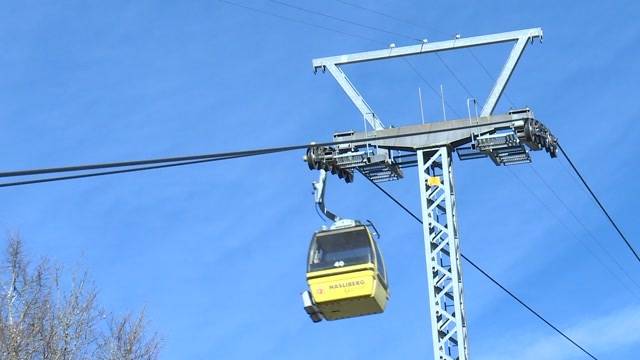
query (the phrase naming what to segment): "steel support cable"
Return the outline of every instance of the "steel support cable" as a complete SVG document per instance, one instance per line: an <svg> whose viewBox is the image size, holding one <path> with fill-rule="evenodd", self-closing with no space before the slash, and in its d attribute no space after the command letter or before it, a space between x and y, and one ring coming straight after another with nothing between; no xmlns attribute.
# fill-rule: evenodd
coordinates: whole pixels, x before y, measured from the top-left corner
<svg viewBox="0 0 640 360"><path fill-rule="evenodd" d="M484 72L490 80L495 81L497 80L495 76L491 74L491 73L475 54L471 48L467 48L468 51L474 59L481 67L484 71ZM503 94L511 106L515 108L515 104L514 103L507 93L503 91Z"/></svg>
<svg viewBox="0 0 640 360"><path fill-rule="evenodd" d="M640 284L634 280L624 268L606 248L597 240L597 238L589 228L578 217L573 211L560 196L550 185L538 171L534 167L529 164L530 168L538 178L544 185L564 207L574 219L594 241L600 248L616 265L633 284L640 290Z"/></svg>
<svg viewBox="0 0 640 360"><path fill-rule="evenodd" d="M558 216L547 203L532 190L530 186L515 173L511 169L507 168L511 174L520 184L524 188L536 199L567 232L570 235L580 243L619 283L626 290L634 297L640 301L640 296L623 282L620 276L611 269L603 259L595 252L575 233L569 227L562 219L562 217ZM640 285L634 280L622 266L600 243L591 232L576 216L550 187L539 174L537 174L539 178L545 185L565 207L574 218L592 238L596 244L617 266L628 279L640 290ZM535 169L531 167L533 171L537 173Z"/></svg>
<svg viewBox="0 0 640 360"><path fill-rule="evenodd" d="M444 32L432 28L428 28L422 25L397 17L362 5L353 3L347 1L341 0L335 0L341 3L349 6L363 10L385 17L396 21L402 23L408 24L413 26L419 28L426 30L430 32L446 35Z"/></svg>
<svg viewBox="0 0 640 360"><path fill-rule="evenodd" d="M362 35L354 34L347 32L305 21L294 18L289 17L267 11L257 8L235 2L227 0L217 0L217 1L233 6L254 12L288 21L305 25L336 33L372 42L377 44L377 40L372 39Z"/></svg>
<svg viewBox="0 0 640 360"><path fill-rule="evenodd" d="M437 52L435 54L439 60L446 69L454 78L463 89L471 98L475 98L475 97L460 78L457 75L453 70Z"/></svg>
<svg viewBox="0 0 640 360"><path fill-rule="evenodd" d="M487 126L486 124L474 124L472 125L466 125L453 128L434 130L430 130L408 134L404 134L383 136L371 136L365 139L357 141L349 140L303 144L287 146L264 148L248 150L174 157L159 158L140 160L117 162L102 163L46 168L0 172L0 178L7 177L16 177L49 174L56 173L86 171L101 169L151 165L184 162L186 166L190 162L205 160L228 159L292 151L306 149L310 147L334 146L344 144L356 143L361 144L383 140L440 133L456 130L472 129ZM503 120L505 121L493 122L492 125L510 124L513 120Z"/></svg>
<svg viewBox="0 0 640 360"><path fill-rule="evenodd" d="M402 37L413 41L422 42L423 40L412 36L364 24L360 23L321 12L294 5L280 0L269 0L270 2L278 4L301 11L312 14L321 16L353 25L372 30ZM457 75L442 57L438 53L434 53L446 69L454 78L470 97L474 97L462 80ZM429 82L423 77L419 75L422 80L428 84L431 89L435 91L438 96L439 94ZM415 68L407 61L414 71L415 73ZM449 104L446 105L451 108Z"/></svg>
<svg viewBox="0 0 640 360"><path fill-rule="evenodd" d="M168 163L187 162L205 160L213 160L221 158L226 159L251 156L296 150L307 148L310 145L298 145L279 147L250 150L185 156L160 158L128 161L103 163L58 167L0 172L0 178L38 175L68 172L74 172L112 168L117 168L139 166Z"/></svg>
<svg viewBox="0 0 640 360"><path fill-rule="evenodd" d="M632 245L627 239L610 215L584 178L573 162L559 143L558 147L565 158L590 194L592 198L607 218L611 224L617 232L628 248L632 253L638 262L640 262L640 257L637 252Z"/></svg>
<svg viewBox="0 0 640 360"><path fill-rule="evenodd" d="M314 27L348 36L354 37L366 40L376 44L387 45L379 41L364 36L358 35L300 20L284 16L248 6L227 0L217 0L221 2L248 10L286 20ZM373 30L390 34L396 35L413 40L423 41L411 36L393 32L363 24L340 18L327 14L304 8L276 0L268 0L291 8L310 13L315 14L354 25ZM441 95L430 82L416 70L414 66L409 61L405 59L405 61L421 80L427 84L430 89L434 91L437 96ZM457 111L445 100L445 105L455 114L460 117ZM443 59L439 60L444 63Z"/></svg>
<svg viewBox="0 0 640 360"><path fill-rule="evenodd" d="M591 358L595 360L599 359L592 354L570 337L546 319L535 310L528 305L522 300L509 290L501 284L489 274L463 254L460 256L497 286L505 292L512 298L542 321L584 353Z"/></svg>
<svg viewBox="0 0 640 360"><path fill-rule="evenodd" d="M435 54L436 56L445 68L454 78L463 89L470 97L475 98L475 97L468 88L465 84L457 75L440 54L436 52ZM403 37L421 42L423 40L407 35L399 34ZM370 27L375 30L384 31L384 30L374 27ZM369 27L366 25L365 25L354 23L361 26ZM421 76L419 76L422 80L426 82L426 80ZM269 0L275 2L281 2L278 0ZM429 87L433 89L433 86L427 82L429 85ZM441 95L437 91L436 89L436 94ZM411 66L414 71L415 72L414 66ZM448 104L446 105L451 107Z"/></svg>
<svg viewBox="0 0 640 360"><path fill-rule="evenodd" d="M440 97L441 95L435 87L422 75L412 62L411 62L407 59L403 59L415 74L429 87L436 96ZM443 99L443 100L445 104L456 116L460 118L462 117L447 101Z"/></svg>
<svg viewBox="0 0 640 360"><path fill-rule="evenodd" d="M201 160L177 162L168 164L150 166L127 168L128 169L115 170L100 172L86 173L74 175L26 180L14 182L0 183L0 188L51 182L77 179L101 176L127 173L166 168L205 163L253 156L270 154L275 152L260 152L260 153L226 156Z"/></svg>
<svg viewBox="0 0 640 360"><path fill-rule="evenodd" d="M559 161L554 163L560 164L558 166L562 169L575 184L576 186L577 184L584 194L589 195L588 191L584 187L582 183L576 175L575 173L570 167L566 161Z"/></svg>
<svg viewBox="0 0 640 360"><path fill-rule="evenodd" d="M506 293L513 299L560 335L592 359L597 360L599 359L596 357L554 325L516 295L504 286L492 276L473 261L461 253L461 257L488 279ZM424 222L416 215L393 196L378 184L367 178L370 182L390 199L399 206L409 215L421 224Z"/></svg>
<svg viewBox="0 0 640 360"><path fill-rule="evenodd" d="M412 36L360 23L350 20L337 17L332 15L302 7L278 0L268 0L271 2L301 11L321 16L364 28L402 37L412 40L421 42L422 40ZM343 34L349 36L353 36L373 42L378 43L378 41L358 35L352 34L318 25L290 18L232 2L225 0L217 0L222 2L269 15L275 16L279 18L313 26ZM437 53L435 55L447 70L470 97L476 98L461 79L457 75L444 59ZM414 66L409 62L405 60L416 74L438 95L440 95L428 81L416 71ZM477 58L470 48L469 50L473 57L484 70L491 80L496 80L491 75L482 62ZM338 0L340 2L385 16L384 14L380 12L361 6ZM458 113L445 101L446 106L450 108L453 112ZM505 95L512 106L515 106L506 93ZM399 20L389 15L385 15L388 17Z"/></svg>
<svg viewBox="0 0 640 360"><path fill-rule="evenodd" d="M279 0L268 0L268 1L287 7L311 14L320 16L334 20L349 24L376 31L398 36L415 41L422 41L422 40L409 35L380 28L364 24L359 23L351 20L338 17L318 11L302 7L295 5Z"/></svg>

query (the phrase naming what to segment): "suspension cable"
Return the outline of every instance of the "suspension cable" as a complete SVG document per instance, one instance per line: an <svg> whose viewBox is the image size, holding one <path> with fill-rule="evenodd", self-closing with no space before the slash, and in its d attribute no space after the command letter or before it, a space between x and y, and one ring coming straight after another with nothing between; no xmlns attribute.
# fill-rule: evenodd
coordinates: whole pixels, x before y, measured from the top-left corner
<svg viewBox="0 0 640 360"><path fill-rule="evenodd" d="M461 253L461 257L488 279L506 293L513 299L560 335L592 359L598 360L596 357L557 327L521 299L473 261ZM372 184L382 192L391 200L398 205L411 217L421 224L424 222L414 213L405 206L392 195L375 182L367 178Z"/></svg>
<svg viewBox="0 0 640 360"><path fill-rule="evenodd" d="M344 144L354 143L353 139L339 141L302 144L294 145L227 152L171 157L149 159L117 162L101 163L69 166L0 172L0 178L9 177L16 177L49 174L56 173L84 171L102 169L174 163L184 163L181 165L188 165L191 163L197 163L202 160L222 160L240 157L247 157L305 149L312 147L334 146ZM486 126L486 124L473 124L445 129L429 130L407 134L402 134L382 136L371 136L356 142L364 144L370 140L374 141L432 134L456 130L472 129ZM34 183L73 179L78 177L65 177L54 180L53 178L47 181L34 181ZM504 120L491 123L497 125L511 123L511 120ZM114 174L123 172L109 172L105 173L97 173L91 176L107 175ZM148 168L134 168L138 171L152 169L156 169L156 167ZM10 184L0 184L0 187L15 186Z"/></svg>
<svg viewBox="0 0 640 360"><path fill-rule="evenodd" d="M355 34L340 30L309 22L295 18L285 16L246 5L238 3L233 1L225 0L217 0L217 1L233 6L254 12L295 23L301 24L332 32L351 37L357 38L371 42L376 43L378 41L361 35Z"/></svg>
<svg viewBox="0 0 640 360"><path fill-rule="evenodd" d="M251 150L206 154L172 157L116 162L102 163L46 168L0 172L0 178L9 177L15 177L37 175L67 172L73 172L102 169L138 166L168 163L185 162L185 165L190 162L204 160L210 160L252 156L303 149L310 145L297 145L295 146L289 146L268 148Z"/></svg>
<svg viewBox="0 0 640 360"><path fill-rule="evenodd" d="M318 11L291 4L280 0L267 0L280 5L311 14L318 15L327 18L345 23L372 30L388 34L402 37L410 40L417 41L421 41L421 39L416 38L412 36L384 29L377 27L364 24L356 22L351 20L338 17Z"/></svg>
<svg viewBox="0 0 640 360"><path fill-rule="evenodd" d="M619 227L616 223L612 218L604 206L588 184L585 179L581 173L574 164L571 159L560 144L558 144L558 147L565 158L568 162L575 173L578 176L582 183L588 191L595 202L602 211L616 231L624 242L628 248L632 253L638 262L640 262L640 257L637 252L632 245L627 239Z"/></svg>
<svg viewBox="0 0 640 360"><path fill-rule="evenodd" d="M201 160L187 161L173 163L161 165L138 167L100 172L87 173L81 174L57 177L52 177L29 180L18 181L14 182L0 183L0 188L5 187L10 187L60 181L77 179L101 176L127 173L166 168L205 163L252 156L274 153L276 152L260 152L262 153L246 154L220 157Z"/></svg>
<svg viewBox="0 0 640 360"><path fill-rule="evenodd" d="M584 231L587 232L593 241L600 249L603 254L608 257L636 288L628 286L617 273L613 271L611 267L598 254L598 252L592 250L585 240L587 238L577 235L564 220L565 217L558 215L547 202L544 201L537 193L533 191L531 186L527 183L511 169L507 168L514 179L534 198L543 206L555 221L563 227L567 233L571 236L586 249L593 258L616 279L623 289L627 290L630 294L638 300L640 300L640 296L636 293L636 289L640 290L640 286L628 273L622 265L597 239L593 234L583 223L570 208L556 193L546 182L535 169L533 166L529 165L530 169L533 171L547 188L573 217L576 222L581 225Z"/></svg>
<svg viewBox="0 0 640 360"><path fill-rule="evenodd" d="M400 18L362 5L350 2L343 0L335 0L343 4L379 15L396 21L402 23L408 24L409 25L426 30L429 32L436 33L443 35L447 35L443 32L432 28L427 28L426 26L409 21L405 19Z"/></svg>

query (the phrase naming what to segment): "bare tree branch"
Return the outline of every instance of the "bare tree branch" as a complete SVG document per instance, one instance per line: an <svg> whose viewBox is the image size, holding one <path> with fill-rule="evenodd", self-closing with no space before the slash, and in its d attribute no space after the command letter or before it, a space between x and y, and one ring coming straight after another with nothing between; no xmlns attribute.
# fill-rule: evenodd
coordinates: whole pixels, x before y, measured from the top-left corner
<svg viewBox="0 0 640 360"><path fill-rule="evenodd" d="M64 287L61 267L51 266L47 259L43 259L34 266L30 266L24 253L23 244L19 236L11 235L8 240L5 258L0 267L0 359L23 360L83 360L87 359L112 360L153 360L158 359L160 344L157 334L147 335L144 311L136 316L129 314L121 318L106 315L97 305L97 292L86 273L71 276L70 286Z"/></svg>

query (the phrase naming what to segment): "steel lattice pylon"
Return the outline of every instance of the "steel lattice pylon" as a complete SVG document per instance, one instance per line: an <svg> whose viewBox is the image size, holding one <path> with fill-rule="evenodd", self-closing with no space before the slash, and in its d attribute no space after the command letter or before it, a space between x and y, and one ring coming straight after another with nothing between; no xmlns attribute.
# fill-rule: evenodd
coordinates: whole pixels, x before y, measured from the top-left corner
<svg viewBox="0 0 640 360"><path fill-rule="evenodd" d="M429 308L433 339L434 359L468 360L467 328L463 304L463 290L459 243L455 211L455 200L451 162L451 150L447 147L417 151L421 199L429 298Z"/></svg>
<svg viewBox="0 0 640 360"><path fill-rule="evenodd" d="M527 45L544 36L541 27L466 38L457 36L453 39L435 42L424 40L418 44L313 59L314 72L329 71L365 119L365 132L346 131L334 134L335 146L310 146L305 157L310 169L330 171L349 182L353 181L353 174L357 171L374 183L401 179L403 175L402 169L418 164L428 282L429 307L435 360L469 360L466 322L463 301L462 273L455 210L455 199L450 155L454 149L461 161L488 157L497 165L512 165L531 162L529 151L546 150L552 157L556 157L557 140L545 126L535 118L529 108L513 109L502 115L493 114L511 76ZM470 103L476 99L467 99L468 117L458 119L386 128L342 69L346 65L496 44L515 43L481 111L472 117ZM374 130L367 130L367 123Z"/></svg>

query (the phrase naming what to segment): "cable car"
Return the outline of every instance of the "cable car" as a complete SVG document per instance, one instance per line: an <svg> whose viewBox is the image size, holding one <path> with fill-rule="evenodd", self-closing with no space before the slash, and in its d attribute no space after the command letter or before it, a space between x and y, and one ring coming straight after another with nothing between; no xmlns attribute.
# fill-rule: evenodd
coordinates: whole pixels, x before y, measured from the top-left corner
<svg viewBox="0 0 640 360"><path fill-rule="evenodd" d="M382 256L373 237L368 225L364 225L357 221L342 219L335 222L331 228L318 231L313 235L309 249L306 277L309 289L302 294L305 309L315 323L324 319L329 321L379 313L383 312L389 297L388 281Z"/></svg>

